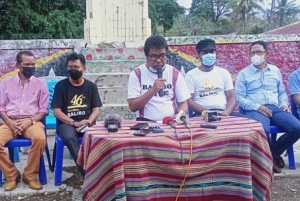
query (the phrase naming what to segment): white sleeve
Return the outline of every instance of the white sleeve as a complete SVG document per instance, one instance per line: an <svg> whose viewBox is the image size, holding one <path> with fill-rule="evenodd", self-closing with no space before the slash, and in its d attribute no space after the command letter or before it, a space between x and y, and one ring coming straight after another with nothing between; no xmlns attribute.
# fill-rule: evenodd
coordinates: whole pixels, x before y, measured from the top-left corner
<svg viewBox="0 0 300 201"><path fill-rule="evenodd" d="M228 91L234 89L232 77L228 70L225 70L225 77L224 75L225 81L225 91Z"/></svg>
<svg viewBox="0 0 300 201"><path fill-rule="evenodd" d="M179 73L178 76L176 84L175 92L176 96L176 101L180 103L181 102L183 102L190 98L191 96L189 92L189 90L183 77L181 73Z"/></svg>
<svg viewBox="0 0 300 201"><path fill-rule="evenodd" d="M133 69L129 77L128 88L128 94L127 98L130 99L138 97L141 95L141 88L139 80L136 74Z"/></svg>
<svg viewBox="0 0 300 201"><path fill-rule="evenodd" d="M191 93L195 93L195 82L193 80L193 76L192 78L191 73L187 73L185 76L185 81L188 88L188 91Z"/></svg>

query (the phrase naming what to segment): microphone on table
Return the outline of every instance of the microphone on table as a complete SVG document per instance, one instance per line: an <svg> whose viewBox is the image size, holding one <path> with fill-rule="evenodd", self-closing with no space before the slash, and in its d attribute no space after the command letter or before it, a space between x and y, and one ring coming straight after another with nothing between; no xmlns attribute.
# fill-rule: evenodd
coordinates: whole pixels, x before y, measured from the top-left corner
<svg viewBox="0 0 300 201"><path fill-rule="evenodd" d="M104 119L104 125L108 130L108 132L117 132L119 127L120 129L121 127L122 118L117 114L107 114Z"/></svg>
<svg viewBox="0 0 300 201"><path fill-rule="evenodd" d="M158 78L162 78L163 70L163 68L162 67L158 67L157 70L157 72ZM159 95L161 98L164 94L164 93L162 89L160 90L159 91Z"/></svg>
<svg viewBox="0 0 300 201"><path fill-rule="evenodd" d="M177 114L175 119L176 121L177 122L182 123L180 122L185 123L183 124L187 127L185 128L190 128L189 123L189 119L188 117L183 110L180 110L178 114Z"/></svg>
<svg viewBox="0 0 300 201"><path fill-rule="evenodd" d="M201 115L205 120L205 121L209 122L213 121L217 121L221 120L221 117L217 115L217 112L215 111L211 111L206 110L202 111Z"/></svg>
<svg viewBox="0 0 300 201"><path fill-rule="evenodd" d="M165 124L168 125L175 129L176 129L176 127L174 123L175 123L174 119L172 117L168 116L164 117L162 121L164 125Z"/></svg>

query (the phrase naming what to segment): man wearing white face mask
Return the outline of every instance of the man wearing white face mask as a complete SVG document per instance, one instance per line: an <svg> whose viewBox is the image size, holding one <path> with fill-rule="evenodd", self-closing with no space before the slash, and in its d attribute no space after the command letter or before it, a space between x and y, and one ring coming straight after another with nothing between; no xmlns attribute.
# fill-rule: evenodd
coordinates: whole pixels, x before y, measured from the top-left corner
<svg viewBox="0 0 300 201"><path fill-rule="evenodd" d="M270 132L269 127L271 124L277 126L286 133L279 138L275 143L270 144L270 148L273 156L274 164L273 169L274 173L280 173L282 168L286 165L280 155L291 145L295 143L300 137L300 123L290 112L288 105L288 99L282 79L281 71L274 65L266 63L266 57L268 52L268 48L266 43L262 41L256 41L251 44L250 50L251 62L253 63L242 70L238 73L235 89L236 87L236 96L239 106L243 108L247 117L261 122L268 137Z"/></svg>
<svg viewBox="0 0 300 201"><path fill-rule="evenodd" d="M226 69L215 66L216 58L216 45L214 40L210 39L204 39L199 42L196 46L196 50L199 58L201 62L200 66L191 70L186 74L185 78L191 97L188 101L189 110L190 108L194 112L193 116L201 116L201 112L204 110L216 110L219 115L234 115L233 110L236 104L233 83L232 78L230 74Z"/></svg>

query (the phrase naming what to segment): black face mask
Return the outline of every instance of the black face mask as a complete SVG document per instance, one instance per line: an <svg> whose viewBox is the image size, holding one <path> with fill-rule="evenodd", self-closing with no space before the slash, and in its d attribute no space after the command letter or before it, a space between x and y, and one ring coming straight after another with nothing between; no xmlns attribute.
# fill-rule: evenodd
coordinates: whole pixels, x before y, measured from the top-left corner
<svg viewBox="0 0 300 201"><path fill-rule="evenodd" d="M29 78L34 75L35 71L35 67L24 67L23 65L22 69L23 68L22 74L27 78Z"/></svg>
<svg viewBox="0 0 300 201"><path fill-rule="evenodd" d="M71 78L71 79L76 80L80 79L81 78L83 74L82 71L77 70L73 69L72 69L68 71Z"/></svg>

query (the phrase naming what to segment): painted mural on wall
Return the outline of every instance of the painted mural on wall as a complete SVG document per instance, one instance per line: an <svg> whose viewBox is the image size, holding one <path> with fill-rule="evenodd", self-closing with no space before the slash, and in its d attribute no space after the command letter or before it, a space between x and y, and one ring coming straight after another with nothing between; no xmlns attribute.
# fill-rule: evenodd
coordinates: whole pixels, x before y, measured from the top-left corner
<svg viewBox="0 0 300 201"><path fill-rule="evenodd" d="M250 46L253 41L262 40L268 42L269 54L268 52L267 62L275 65L280 68L285 85L288 86L288 80L290 73L300 67L300 45L299 36L293 37L288 35L286 36L268 37L266 34L265 37L250 37L240 38L238 42L233 36L231 41L229 38L222 39L221 37L212 37L217 43L217 61L216 65L228 69L234 80L239 71L250 64ZM194 39L189 42L196 43L194 44L188 44L186 40L183 39L179 40L182 44L175 40L169 40L171 44L170 46L169 59L168 63L180 70L183 68L185 73L195 67L200 65L195 48L195 45L198 41L205 37L197 37L197 40Z"/></svg>
<svg viewBox="0 0 300 201"><path fill-rule="evenodd" d="M47 81L50 80L61 79L68 75L66 64L66 57L72 52L76 49L81 42L81 40L33 40L11 41L5 41L1 40L0 43L0 81L7 77L17 74L18 70L15 66L16 66L16 56L19 51L24 50L29 50L35 55L36 59L36 71L35 75L38 77L41 77Z"/></svg>

